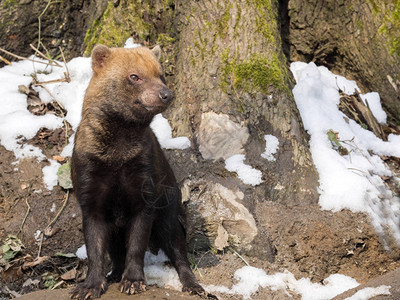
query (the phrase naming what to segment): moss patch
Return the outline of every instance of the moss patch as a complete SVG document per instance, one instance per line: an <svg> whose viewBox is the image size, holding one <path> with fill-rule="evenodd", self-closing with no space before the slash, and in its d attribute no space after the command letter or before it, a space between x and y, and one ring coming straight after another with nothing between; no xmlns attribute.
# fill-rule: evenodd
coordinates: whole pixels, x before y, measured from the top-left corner
<svg viewBox="0 0 400 300"><path fill-rule="evenodd" d="M253 94L260 91L266 94L268 93L271 86L283 91L287 89L287 86L283 69L283 64L275 54L270 58L269 58L260 54L254 54L249 60L243 61L235 61L229 59L229 53L225 52L222 57L224 65L222 69L221 86L225 91L230 83L235 89L240 89L248 93Z"/></svg>
<svg viewBox="0 0 400 300"><path fill-rule="evenodd" d="M103 15L100 20L95 20L89 30L88 30L84 41L86 45L85 54L88 55L96 44L103 44L112 47L119 47L123 46L126 40L133 35L138 37L141 41L145 41L151 39L153 34L152 25L144 21L143 15L144 11L143 7L136 4L136 1L122 1L116 9L111 1L110 1Z"/></svg>
<svg viewBox="0 0 400 300"><path fill-rule="evenodd" d="M3 4L2 5L4 9L6 9L16 4L16 0L4 0Z"/></svg>
<svg viewBox="0 0 400 300"><path fill-rule="evenodd" d="M385 36L388 42L388 50L391 55L397 54L396 55L400 56L400 0L392 0L390 1L386 0L377 3L377 1L373 0L368 0L371 6L374 13L377 14L383 15L385 23L381 25L379 29L379 33Z"/></svg>

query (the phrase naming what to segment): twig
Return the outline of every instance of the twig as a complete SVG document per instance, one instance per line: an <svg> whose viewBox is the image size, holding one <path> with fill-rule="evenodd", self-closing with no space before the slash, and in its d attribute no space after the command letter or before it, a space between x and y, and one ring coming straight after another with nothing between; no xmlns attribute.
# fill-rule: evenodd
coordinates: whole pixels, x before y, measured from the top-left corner
<svg viewBox="0 0 400 300"><path fill-rule="evenodd" d="M44 237L43 231L42 233L41 231L40 237L40 241L39 248L37 256L37 258L39 258L41 253L42 245Z"/></svg>
<svg viewBox="0 0 400 300"><path fill-rule="evenodd" d="M0 56L0 60L1 60L6 63L6 64L11 65L11 62L4 58L5 57Z"/></svg>
<svg viewBox="0 0 400 300"><path fill-rule="evenodd" d="M44 86L40 84L36 83L32 84L35 86L38 86L42 88L50 95L54 102L56 102L58 106L64 109L64 108L56 99L48 89ZM65 116L61 110L60 113L61 111L61 115L64 119L65 117Z"/></svg>
<svg viewBox="0 0 400 300"><path fill-rule="evenodd" d="M62 67L58 62L48 57L44 54L38 49L31 44L30 45L30 46L35 52L37 54L43 58L55 64L56 66L61 67Z"/></svg>
<svg viewBox="0 0 400 300"><path fill-rule="evenodd" d="M45 231L56 222L59 217L66 206L67 203L69 198L69 188L67 191L66 198L62 206L59 211L55 217L47 226L45 230Z"/></svg>
<svg viewBox="0 0 400 300"><path fill-rule="evenodd" d="M59 79L51 80L43 82L37 82L33 83L33 86L41 86L42 88L42 85L47 84L57 83L58 82L70 82L70 80L68 81L68 79L66 78L61 78Z"/></svg>
<svg viewBox="0 0 400 300"><path fill-rule="evenodd" d="M248 266L250 266L248 262L236 251L231 247L228 248L241 259L242 259L243 262Z"/></svg>
<svg viewBox="0 0 400 300"><path fill-rule="evenodd" d="M28 202L28 198L25 198L25 201L28 207L28 208L26 212L20 227L19 233L17 234L22 233L23 227L26 221L28 215L31 209L31 208Z"/></svg>
<svg viewBox="0 0 400 300"><path fill-rule="evenodd" d="M53 0L49 0L46 6L39 16L38 17L38 43L37 47L39 50L41 43L42 45L41 40L41 18L44 14L50 5L52 1Z"/></svg>
<svg viewBox="0 0 400 300"><path fill-rule="evenodd" d="M17 55L10 52L0 47L0 51L1 51L9 55L21 60L26 60L31 61L37 63L39 63L52 66L58 66L50 62L46 62L35 60L28 58Z"/></svg>
<svg viewBox="0 0 400 300"><path fill-rule="evenodd" d="M41 84L39 83L35 83L32 85L37 86L39 86L45 90L52 98L55 103L59 106L59 111L63 120L65 128L65 145L67 145L69 136L68 135L68 124L66 120L65 121L65 116L63 112L64 107L58 102L48 89ZM66 81L66 79L60 79L57 81Z"/></svg>
<svg viewBox="0 0 400 300"><path fill-rule="evenodd" d="M53 290L57 288L61 285L64 284L64 281L62 280L59 282L50 289Z"/></svg>
<svg viewBox="0 0 400 300"><path fill-rule="evenodd" d="M61 53L64 64L66 69L66 74L64 71L65 78L68 83L71 81L69 72L65 57L63 51L61 47L59 47L59 49Z"/></svg>

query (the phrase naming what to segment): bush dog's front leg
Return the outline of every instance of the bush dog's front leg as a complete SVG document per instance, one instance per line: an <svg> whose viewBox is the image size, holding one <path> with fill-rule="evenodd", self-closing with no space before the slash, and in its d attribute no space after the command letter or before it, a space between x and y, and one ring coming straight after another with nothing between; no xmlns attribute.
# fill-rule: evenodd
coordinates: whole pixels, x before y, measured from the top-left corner
<svg viewBox="0 0 400 300"><path fill-rule="evenodd" d="M143 269L144 265L144 257L149 241L153 217L152 209L144 208L133 218L128 228L127 235L127 248L125 268L120 285L120 291L129 294L134 294L142 292L146 290L145 278Z"/></svg>

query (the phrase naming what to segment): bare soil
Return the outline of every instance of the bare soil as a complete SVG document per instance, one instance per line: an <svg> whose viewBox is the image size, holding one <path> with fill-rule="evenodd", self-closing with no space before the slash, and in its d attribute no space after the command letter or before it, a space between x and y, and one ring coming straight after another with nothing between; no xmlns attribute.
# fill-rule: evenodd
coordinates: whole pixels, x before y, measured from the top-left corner
<svg viewBox="0 0 400 300"><path fill-rule="evenodd" d="M320 210L317 205L293 206L266 201L256 204L254 212L260 231L259 235L271 240L275 254L273 261L263 258L262 253L242 253L242 257L229 250L216 253L211 251L190 253L190 257L196 267L195 273L202 285L223 285L229 287L236 283L234 272L245 265L245 261L252 266L263 269L269 274L286 270L292 272L297 278L306 277L315 282L320 282L333 273L341 273L352 277L362 283L400 267L400 249L385 250L366 216L345 211L334 213ZM17 235L25 246L21 254L0 270L0 299L9 299L13 292L22 294L46 288L51 275L59 288L70 287L84 279L87 269L86 262L75 258L56 256L56 252L73 253L83 244L83 236L81 230L81 212L73 193L69 194L66 206L48 232L43 242L35 240L35 234L39 229L42 233L59 212L68 193L57 185L51 192L44 187L41 169L49 162L26 159L17 164L13 154L0 145L0 243L1 245L9 234ZM299 299L299 295L287 295L282 292L274 292L266 288L258 291L251 299ZM160 295L166 291L161 288L159 294L154 287L151 292L143 294L143 299L155 298L177 299ZM35 266L22 270L24 263L34 260L37 256L50 258ZM77 270L73 277L65 280L61 279L62 275L73 269ZM241 296L219 294L219 299L241 299ZM43 147L48 147L49 143L42 143ZM27 284L29 279L36 283ZM49 149L47 155L54 155Z"/></svg>

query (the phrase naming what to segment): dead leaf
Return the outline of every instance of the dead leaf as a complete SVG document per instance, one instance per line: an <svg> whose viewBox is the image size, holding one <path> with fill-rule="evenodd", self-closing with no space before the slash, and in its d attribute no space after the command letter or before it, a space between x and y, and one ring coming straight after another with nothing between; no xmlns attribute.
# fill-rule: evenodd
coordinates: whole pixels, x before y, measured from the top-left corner
<svg viewBox="0 0 400 300"><path fill-rule="evenodd" d="M51 256L41 256L43 257L39 257L35 258L32 262L25 262L22 267L23 270L25 270L29 268L31 268L40 264L41 264L51 258L49 257Z"/></svg>
<svg viewBox="0 0 400 300"><path fill-rule="evenodd" d="M30 91L30 90L27 86L23 85L18 85L18 90L20 93L28 95Z"/></svg>
<svg viewBox="0 0 400 300"><path fill-rule="evenodd" d="M60 163L65 163L66 161L66 157L57 155L55 155L51 158L54 160Z"/></svg>
<svg viewBox="0 0 400 300"><path fill-rule="evenodd" d="M68 271L60 276L62 278L60 279L67 280L74 280L76 277L77 273L76 269L70 269L72 270Z"/></svg>
<svg viewBox="0 0 400 300"><path fill-rule="evenodd" d="M2 273L2 280L7 283L15 282L23 277L23 273L21 269L22 268L17 265L19 264L15 264L11 265L8 265Z"/></svg>

